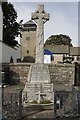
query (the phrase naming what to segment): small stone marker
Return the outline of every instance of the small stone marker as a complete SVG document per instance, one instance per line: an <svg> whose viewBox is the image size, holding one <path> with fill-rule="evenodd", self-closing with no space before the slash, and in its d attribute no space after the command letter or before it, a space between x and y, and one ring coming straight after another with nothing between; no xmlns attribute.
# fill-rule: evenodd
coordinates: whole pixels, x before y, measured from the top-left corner
<svg viewBox="0 0 80 120"><path fill-rule="evenodd" d="M46 94L41 92L40 90L39 93L35 94L38 95L38 102L39 104L41 100L41 96L45 96Z"/></svg>

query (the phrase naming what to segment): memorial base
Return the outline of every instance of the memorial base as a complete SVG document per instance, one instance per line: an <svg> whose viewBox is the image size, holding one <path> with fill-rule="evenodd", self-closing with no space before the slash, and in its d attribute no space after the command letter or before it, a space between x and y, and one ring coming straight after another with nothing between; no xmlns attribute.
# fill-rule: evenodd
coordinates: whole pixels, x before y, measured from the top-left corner
<svg viewBox="0 0 80 120"><path fill-rule="evenodd" d="M28 78L28 83L27 81L24 89L23 92L23 100L24 104L26 102L31 102L35 100L39 103L40 101L45 100L50 100L51 102L55 101L52 99L54 99L53 88L53 83L50 82L50 76L48 68L49 67L43 64L35 64L32 66L31 67L29 71Z"/></svg>

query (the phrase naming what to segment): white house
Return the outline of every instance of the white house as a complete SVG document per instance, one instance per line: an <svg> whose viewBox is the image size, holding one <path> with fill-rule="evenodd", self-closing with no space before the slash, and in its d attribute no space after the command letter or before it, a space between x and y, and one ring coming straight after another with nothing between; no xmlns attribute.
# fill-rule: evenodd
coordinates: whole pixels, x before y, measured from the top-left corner
<svg viewBox="0 0 80 120"><path fill-rule="evenodd" d="M1 1L3 0L0 0L0 63L6 63L10 62L10 59L12 55L13 61L14 62L16 62L17 58L21 58L21 49L20 45L16 48L18 49L15 49L9 46L4 43L3 42L2 37L3 39L3 15L2 8L1 3L2 5Z"/></svg>
<svg viewBox="0 0 80 120"><path fill-rule="evenodd" d="M1 4L1 0L0 1L0 41L2 41L2 33L3 29L2 31L3 26L2 28L3 22L3 16ZM0 64L2 61L2 47L0 43Z"/></svg>
<svg viewBox="0 0 80 120"><path fill-rule="evenodd" d="M52 62L51 63L57 64L58 63L62 63L64 60L65 57L66 59L69 55L70 53L70 57L73 58L73 63L76 62L80 61L80 47L73 47L73 46L69 48L69 46L67 45L45 45L45 49L46 49L52 52ZM69 50L70 48L70 52Z"/></svg>
<svg viewBox="0 0 80 120"><path fill-rule="evenodd" d="M44 49L44 63L51 63L52 56L52 52L47 49Z"/></svg>

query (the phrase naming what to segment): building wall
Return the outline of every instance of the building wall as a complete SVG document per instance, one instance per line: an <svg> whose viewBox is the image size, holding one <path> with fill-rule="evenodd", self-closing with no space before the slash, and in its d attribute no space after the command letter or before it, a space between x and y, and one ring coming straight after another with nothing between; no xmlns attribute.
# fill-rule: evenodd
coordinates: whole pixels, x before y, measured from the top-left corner
<svg viewBox="0 0 80 120"><path fill-rule="evenodd" d="M3 27L2 28L3 22L3 15L1 5L1 1L0 3L0 39L2 42L2 29Z"/></svg>
<svg viewBox="0 0 80 120"><path fill-rule="evenodd" d="M2 63L2 42L0 42L0 63Z"/></svg>
<svg viewBox="0 0 80 120"><path fill-rule="evenodd" d="M20 56L21 53L21 50L19 49L21 49L19 45L19 48L16 50L8 46L2 42L3 30L3 15L2 11L1 2L0 3L0 63L5 62L5 63L10 62L10 57L12 56L15 63L17 58L21 58L21 54Z"/></svg>
<svg viewBox="0 0 80 120"><path fill-rule="evenodd" d="M3 30L2 24L3 26L3 15L2 11L1 2L0 3L0 41L2 41L2 30L3 32L2 28ZM2 63L2 46L0 44L0 63Z"/></svg>
<svg viewBox="0 0 80 120"><path fill-rule="evenodd" d="M44 55L44 63L51 63L51 55Z"/></svg>
<svg viewBox="0 0 80 120"><path fill-rule="evenodd" d="M51 80L54 85L72 85L74 82L75 66L74 64L64 64L66 65L62 64L56 64L58 65L51 64L47 64L49 69L50 75ZM10 79L14 80L12 81L17 81L17 80L25 84L26 80L27 82L28 74L30 67L32 64L22 63L15 63L13 64L9 64L10 70L11 71L13 71L13 77L12 74Z"/></svg>
<svg viewBox="0 0 80 120"><path fill-rule="evenodd" d="M35 59L36 45L36 31L23 31L21 32L22 36L22 37L20 41L21 45L21 55L22 59L26 56L28 56L29 55L34 57Z"/></svg>
<svg viewBox="0 0 80 120"><path fill-rule="evenodd" d="M19 45L19 48L17 50L12 48L0 41L0 62L2 58L2 62L5 63L6 63L10 62L10 58L12 55L13 59L13 62L16 62L17 58L21 58L21 47ZM2 55L1 56L1 54L2 54Z"/></svg>
<svg viewBox="0 0 80 120"><path fill-rule="evenodd" d="M63 62L63 54L53 54L54 59L53 62L55 64L57 64L59 62Z"/></svg>
<svg viewBox="0 0 80 120"><path fill-rule="evenodd" d="M74 56L74 58L73 63L78 62L77 57L78 56Z"/></svg>

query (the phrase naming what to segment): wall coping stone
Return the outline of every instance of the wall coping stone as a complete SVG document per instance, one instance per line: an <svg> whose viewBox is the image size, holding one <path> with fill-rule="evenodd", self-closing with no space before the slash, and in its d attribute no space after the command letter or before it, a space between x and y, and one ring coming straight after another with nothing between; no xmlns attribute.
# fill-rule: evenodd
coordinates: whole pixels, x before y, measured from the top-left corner
<svg viewBox="0 0 80 120"><path fill-rule="evenodd" d="M47 65L50 67L50 66L57 67L75 67L75 64L44 64ZM36 63L9 63L10 66L30 66Z"/></svg>

